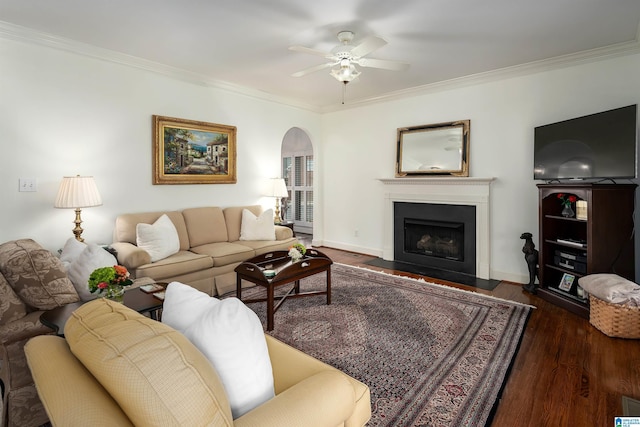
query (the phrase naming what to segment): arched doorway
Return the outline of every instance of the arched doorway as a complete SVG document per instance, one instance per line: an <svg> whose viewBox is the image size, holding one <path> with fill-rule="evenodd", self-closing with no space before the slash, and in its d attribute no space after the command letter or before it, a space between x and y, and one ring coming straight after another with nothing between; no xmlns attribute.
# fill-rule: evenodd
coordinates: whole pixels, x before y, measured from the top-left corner
<svg viewBox="0 0 640 427"><path fill-rule="evenodd" d="M282 176L285 181L289 195L283 202L283 218L287 221L294 222L294 232L312 235L313 231L313 210L314 202L313 185L314 165L313 146L309 137L306 132L299 128L293 126L284 136L282 143L281 154Z"/></svg>

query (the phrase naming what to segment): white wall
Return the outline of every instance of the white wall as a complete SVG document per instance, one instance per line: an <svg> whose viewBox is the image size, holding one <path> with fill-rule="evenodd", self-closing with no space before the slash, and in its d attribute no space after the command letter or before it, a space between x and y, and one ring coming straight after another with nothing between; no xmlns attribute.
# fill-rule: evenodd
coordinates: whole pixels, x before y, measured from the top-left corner
<svg viewBox="0 0 640 427"><path fill-rule="evenodd" d="M640 102L640 54L465 87L369 106L350 109L324 115L322 125L324 134L322 152L325 159L322 186L324 190L324 243L331 246L380 256L383 243L383 187L377 178L393 178L396 149L396 128L466 119L471 119L470 156L470 177L496 177L491 189L491 278L528 282L526 265L521 250L524 242L518 238L523 231L534 233L534 242L538 242L538 212L536 183L533 179L533 130L535 126Z"/></svg>
<svg viewBox="0 0 640 427"><path fill-rule="evenodd" d="M285 134L294 125L307 131L314 145L316 168L314 243L381 256L383 241L383 188L377 179L394 177L396 128L463 119L471 119L470 176L498 178L492 185L491 222L491 278L526 282L528 278L519 237L523 231L531 231L538 242L537 191L532 176L534 126L640 102L640 55L622 57L398 100L321 115L217 89L187 83L142 70L32 44L0 38L0 194L2 198L0 242L30 236L52 250L59 249L72 234L74 212L52 208L61 176L79 174L94 175L103 198L104 206L82 210L86 241L110 242L115 218L120 213L211 205L226 206L255 203L271 206L272 200L260 196L260 182L280 173L280 145ZM238 184L215 185L152 185L152 137L151 118L153 114L232 125L238 128ZM18 192L18 178L35 178L39 187L36 193Z"/></svg>
<svg viewBox="0 0 640 427"><path fill-rule="evenodd" d="M187 83L126 66L26 43L0 39L0 194L2 200L0 242L27 237L33 238L50 250L58 250L72 234L74 210L55 209L53 205L61 178L66 175L93 175L103 198L103 206L83 209L82 214L85 241L111 243L115 218L119 213L179 209L196 206L228 206L258 203L273 207L273 199L261 197L260 185L266 178L280 175L280 145L287 130L294 126L304 128L313 139L320 134L320 120L317 114L228 92ZM153 114L237 126L237 184L197 185L152 185L152 118ZM36 193L18 192L18 178L36 178L38 189Z"/></svg>

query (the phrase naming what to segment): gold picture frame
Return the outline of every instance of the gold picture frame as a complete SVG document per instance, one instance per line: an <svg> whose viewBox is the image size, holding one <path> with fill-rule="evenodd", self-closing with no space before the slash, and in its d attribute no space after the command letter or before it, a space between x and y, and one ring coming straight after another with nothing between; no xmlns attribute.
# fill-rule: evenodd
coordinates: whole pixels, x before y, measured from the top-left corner
<svg viewBox="0 0 640 427"><path fill-rule="evenodd" d="M190 120L153 115L153 184L233 184L237 182L236 167L236 126L231 126Z"/></svg>
<svg viewBox="0 0 640 427"><path fill-rule="evenodd" d="M469 155L470 119L457 121L417 126L398 128L397 134L396 178L420 175L445 175L465 177L469 177Z"/></svg>

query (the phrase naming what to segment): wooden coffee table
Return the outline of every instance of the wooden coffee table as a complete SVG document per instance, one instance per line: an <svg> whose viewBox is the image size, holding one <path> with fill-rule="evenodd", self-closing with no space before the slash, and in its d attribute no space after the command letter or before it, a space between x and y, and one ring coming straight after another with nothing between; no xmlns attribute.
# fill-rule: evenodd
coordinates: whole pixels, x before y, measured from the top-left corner
<svg viewBox="0 0 640 427"><path fill-rule="evenodd" d="M155 297L151 294L144 292L137 287L125 291L122 304L142 314L149 313L149 317L155 320L159 320L159 313L162 308L163 301ZM41 323L55 330L57 335L64 336L64 328L73 311L87 302L79 301L45 311L40 317ZM165 287L167 283L157 283Z"/></svg>
<svg viewBox="0 0 640 427"><path fill-rule="evenodd" d="M240 264L235 270L237 277L236 297L242 301L242 289L241 283L243 279L267 289L267 298L243 300L244 303L261 302L267 301L267 330L271 331L274 327L274 314L287 298L294 298L321 295L326 295L327 305L331 304L331 270L332 260L324 254L314 249L308 249L303 259L297 262L292 262L287 251L276 251L258 256ZM326 273L326 289L321 291L300 292L300 280L307 277L324 272ZM292 283L294 284L284 295L274 296L275 288ZM264 275L264 270L275 270L275 275L269 278Z"/></svg>

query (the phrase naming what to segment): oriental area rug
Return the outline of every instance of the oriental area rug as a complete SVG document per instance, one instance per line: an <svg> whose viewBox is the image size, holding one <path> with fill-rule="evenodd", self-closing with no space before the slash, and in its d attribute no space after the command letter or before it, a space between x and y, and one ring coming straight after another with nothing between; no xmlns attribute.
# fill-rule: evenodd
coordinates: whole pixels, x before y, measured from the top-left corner
<svg viewBox="0 0 640 427"><path fill-rule="evenodd" d="M332 304L327 306L324 295L287 300L275 314L275 328L270 334L292 346L356 378L371 387L372 417L367 426L485 426L489 423L517 350L532 307L453 288L335 263L332 267ZM325 287L326 274L318 274L301 281L301 292ZM251 307L266 325L266 303L250 303ZM256 286L242 293L246 298L257 296L265 290Z"/></svg>

